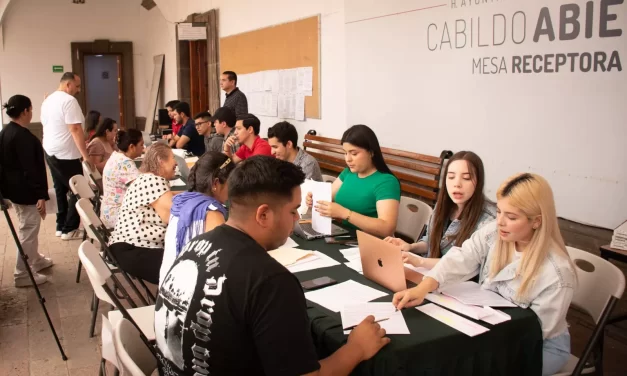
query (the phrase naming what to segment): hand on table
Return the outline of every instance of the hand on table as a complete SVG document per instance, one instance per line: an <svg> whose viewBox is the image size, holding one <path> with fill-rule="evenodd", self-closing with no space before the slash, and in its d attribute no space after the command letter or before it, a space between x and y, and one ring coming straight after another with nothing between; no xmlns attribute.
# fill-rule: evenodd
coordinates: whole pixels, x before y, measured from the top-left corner
<svg viewBox="0 0 627 376"><path fill-rule="evenodd" d="M359 325L352 330L348 338L347 345L352 346L361 351L361 361L369 359L375 355L381 348L390 343L390 339L386 336L385 338L386 332L379 324L374 322L375 320L374 316L370 315L363 320Z"/></svg>
<svg viewBox="0 0 627 376"><path fill-rule="evenodd" d="M402 291L394 294L393 299L393 304L397 310L401 310L403 308L413 307L418 305L422 303L426 294L421 291L418 286L413 288Z"/></svg>

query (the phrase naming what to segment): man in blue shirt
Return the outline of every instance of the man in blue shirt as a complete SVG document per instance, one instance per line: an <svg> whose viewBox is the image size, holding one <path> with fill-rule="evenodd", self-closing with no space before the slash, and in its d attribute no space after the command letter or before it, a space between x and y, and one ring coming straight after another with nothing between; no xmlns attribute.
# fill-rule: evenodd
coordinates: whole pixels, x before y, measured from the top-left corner
<svg viewBox="0 0 627 376"><path fill-rule="evenodd" d="M169 143L172 148L184 149L196 156L202 156L205 152L204 137L197 132L194 121L191 117L191 113L189 104L185 102L179 102L174 109L174 118L178 124L183 124L183 127L179 131L177 135L173 136Z"/></svg>

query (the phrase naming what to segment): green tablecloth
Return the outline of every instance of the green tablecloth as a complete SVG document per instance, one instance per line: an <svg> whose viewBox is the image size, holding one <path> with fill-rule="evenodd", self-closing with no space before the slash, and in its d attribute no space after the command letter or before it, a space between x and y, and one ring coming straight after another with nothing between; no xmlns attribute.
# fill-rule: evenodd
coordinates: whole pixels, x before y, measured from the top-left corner
<svg viewBox="0 0 627 376"><path fill-rule="evenodd" d="M511 308L502 310L511 316L512 320L494 326L483 322L476 322L486 327L491 331L472 338L414 309L402 310L411 335L390 335L391 343L383 349L372 359L359 365L352 374L357 375L499 375L507 376L520 375L540 375L542 367L542 338L540 324L534 312L529 309ZM320 359L330 355L345 343L347 338L342 332L340 315L314 303L308 301L308 312L311 322L311 329ZM351 279L357 282L379 289L385 289L344 265L295 273L299 280L304 281L323 276L328 276L340 282ZM341 262L346 262L339 250L347 247L327 244L323 240L307 241L293 237L304 249L317 250ZM374 301L391 302L392 294Z"/></svg>

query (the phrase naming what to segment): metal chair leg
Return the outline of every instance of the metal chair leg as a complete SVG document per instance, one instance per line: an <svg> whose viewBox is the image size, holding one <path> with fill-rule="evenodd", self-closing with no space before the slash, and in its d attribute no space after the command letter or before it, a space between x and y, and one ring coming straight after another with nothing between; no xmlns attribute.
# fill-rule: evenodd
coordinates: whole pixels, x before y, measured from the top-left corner
<svg viewBox="0 0 627 376"><path fill-rule="evenodd" d="M82 265L81 261L79 260L77 269L76 282L77 283L81 282L80 281Z"/></svg>
<svg viewBox="0 0 627 376"><path fill-rule="evenodd" d="M94 336L94 332L96 321L97 316L98 312L99 300L98 298L95 298L94 308L92 314L91 322L90 327L89 337L91 338Z"/></svg>

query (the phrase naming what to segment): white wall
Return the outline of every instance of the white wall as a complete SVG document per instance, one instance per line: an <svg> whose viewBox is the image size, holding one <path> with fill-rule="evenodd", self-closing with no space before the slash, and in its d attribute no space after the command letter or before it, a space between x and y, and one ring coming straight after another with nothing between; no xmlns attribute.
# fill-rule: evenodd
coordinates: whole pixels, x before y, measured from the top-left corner
<svg viewBox="0 0 627 376"><path fill-rule="evenodd" d="M174 43L167 23L157 7L149 12L140 6L141 0L90 0L83 4L74 4L69 0L13 0L4 17L2 27L5 46L0 50L0 74L2 97L6 99L15 94L22 94L30 97L34 105L33 121L39 121L39 112L44 93L54 91L58 86L61 73L52 73L52 65L62 65L66 71L72 71L70 42L92 42L96 39L107 39L113 41L133 41L136 106L136 116L144 116L149 88L146 83L152 75L152 58L154 54L164 53L169 45ZM170 62L175 63L172 55Z"/></svg>
<svg viewBox="0 0 627 376"><path fill-rule="evenodd" d="M331 137L340 137L346 128L346 114L344 22L344 0L311 0L305 1L283 0L266 0L262 1L244 0L156 0L167 21L181 21L193 13L202 13L215 8L219 9L220 37L223 37L312 16L317 14L321 14L321 53L321 119L309 119L303 122L289 119L298 128L300 139L309 129L316 129L319 135ZM176 69L175 66L166 66L166 86L176 88L176 75L168 72ZM265 136L267 128L281 120L277 118L260 117L262 124L261 134ZM176 95L176 89L172 92L166 89L166 99L175 98L171 95ZM170 52L175 53L175 45Z"/></svg>
<svg viewBox="0 0 627 376"><path fill-rule="evenodd" d="M347 114L349 123L363 122L374 127L384 145L435 155L444 149L474 151L482 157L486 171L488 196L493 199L500 182L514 173L528 171L539 173L549 180L554 190L559 215L576 221L613 228L627 218L627 108L625 101L627 94L627 3L609 7L619 18L609 23L610 29L622 29L622 36L599 38L600 0L594 1L593 32L590 39L585 38L585 2L569 0L552 1L414 0L346 0ZM570 62L557 73L512 74L512 56L597 51L620 53L622 72L615 68L609 72L582 72L578 64L574 72L570 72ZM560 5L576 2L580 7L581 36L573 40L559 40ZM545 35L537 43L532 40L542 6L549 6L556 37L551 43ZM495 75L473 73L473 60L484 57L504 57L507 70ZM506 42L499 46L478 47L480 32L481 44L499 43L504 36L502 19L499 15L493 32L493 14L503 14L507 21ZM456 48L455 23L463 30L463 22L455 20L466 20L466 47ZM439 47L445 21L453 44ZM526 32L526 39L520 44L512 43L512 29L518 42ZM514 24L512 17L517 10L525 13L526 24L519 13ZM474 26L472 47L470 43L471 18ZM459 47L464 45L461 31L457 39ZM457 4L458 8L451 8L451 1ZM488 60L488 70L494 69ZM471 4L462 9L461 3Z"/></svg>

